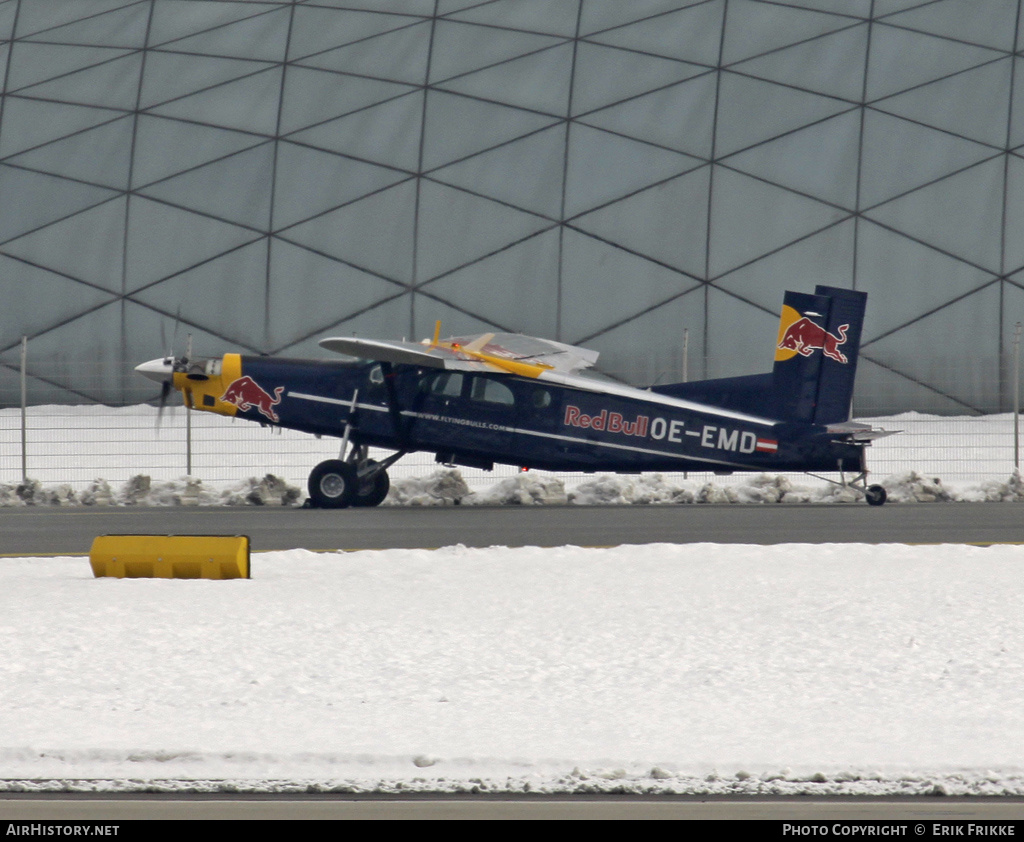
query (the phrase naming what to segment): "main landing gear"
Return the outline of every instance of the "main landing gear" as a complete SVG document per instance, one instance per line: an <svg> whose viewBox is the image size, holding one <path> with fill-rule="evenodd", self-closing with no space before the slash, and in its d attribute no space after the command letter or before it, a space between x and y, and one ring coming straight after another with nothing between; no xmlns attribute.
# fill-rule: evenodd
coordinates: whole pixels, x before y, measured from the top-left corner
<svg viewBox="0 0 1024 842"><path fill-rule="evenodd" d="M344 508L349 506L368 507L378 506L387 496L390 486L387 469L405 454L401 452L395 454L381 462L368 458L366 446L356 446L347 459L331 459L318 464L310 473L307 484L309 497L308 506L319 508Z"/></svg>

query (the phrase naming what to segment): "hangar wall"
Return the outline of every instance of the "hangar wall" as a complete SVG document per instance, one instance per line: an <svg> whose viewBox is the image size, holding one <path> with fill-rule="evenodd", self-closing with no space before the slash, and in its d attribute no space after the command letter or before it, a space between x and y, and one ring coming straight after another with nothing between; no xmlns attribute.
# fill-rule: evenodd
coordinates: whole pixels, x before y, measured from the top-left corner
<svg viewBox="0 0 1024 842"><path fill-rule="evenodd" d="M426 337L439 317L447 334L501 329L557 338L600 350L602 371L636 385L682 379L682 336L687 329L690 378L754 373L770 366L782 291L825 283L867 290L870 300L855 409L861 416L909 409L961 413L1009 408L1013 324L1024 318L1024 83L1018 71L1021 0L630 0L309 0L302 2L187 0L0 0L0 397L11 403L22 334L29 336L29 401L126 403L154 397L147 383L124 372L193 335L195 353L248 352L322 356L315 340L330 334Z"/></svg>

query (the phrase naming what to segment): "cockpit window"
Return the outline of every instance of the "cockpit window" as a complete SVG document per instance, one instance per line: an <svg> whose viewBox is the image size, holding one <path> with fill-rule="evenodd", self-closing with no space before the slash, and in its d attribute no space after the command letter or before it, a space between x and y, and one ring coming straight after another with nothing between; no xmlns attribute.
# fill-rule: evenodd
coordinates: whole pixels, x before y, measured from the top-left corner
<svg viewBox="0 0 1024 842"><path fill-rule="evenodd" d="M471 399L478 402L510 406L514 405L514 396L511 390L504 384L497 380L477 376L473 381L471 392Z"/></svg>

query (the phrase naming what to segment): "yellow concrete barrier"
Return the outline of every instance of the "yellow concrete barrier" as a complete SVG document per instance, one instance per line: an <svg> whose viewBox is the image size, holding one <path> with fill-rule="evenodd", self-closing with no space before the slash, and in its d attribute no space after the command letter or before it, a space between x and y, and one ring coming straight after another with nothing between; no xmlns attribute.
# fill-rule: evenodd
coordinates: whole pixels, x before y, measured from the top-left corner
<svg viewBox="0 0 1024 842"><path fill-rule="evenodd" d="M90 553L90 563L95 577L140 578L226 579L250 578L250 549L248 536L176 535L104 535L94 539Z"/></svg>

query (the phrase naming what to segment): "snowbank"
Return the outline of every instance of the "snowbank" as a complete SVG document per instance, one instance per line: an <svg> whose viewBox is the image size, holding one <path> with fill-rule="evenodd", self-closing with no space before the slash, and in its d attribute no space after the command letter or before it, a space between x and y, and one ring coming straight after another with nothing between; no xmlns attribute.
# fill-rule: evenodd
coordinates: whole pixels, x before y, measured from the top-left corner
<svg viewBox="0 0 1024 842"><path fill-rule="evenodd" d="M384 506L507 505L664 505L707 504L816 504L861 503L864 497L857 491L822 481L818 484L798 484L786 475L763 474L727 483L674 480L661 474L595 476L567 490L563 478L540 472L523 472L477 492L471 489L458 469L447 468L425 476L393 480ZM117 488L101 478L92 482L84 491L77 492L68 484L44 486L35 479L16 484L0 484L0 506L174 506L178 505L221 506L260 505L299 506L305 498L304 491L269 473L261 479L253 477L221 488L209 487L196 477L184 477L179 481L153 482L149 476L139 474ZM977 502L1024 502L1024 478L1016 472L1004 482L992 480L959 489L944 486L941 480L911 471L890 476L878 482L886 489L890 503Z"/></svg>

